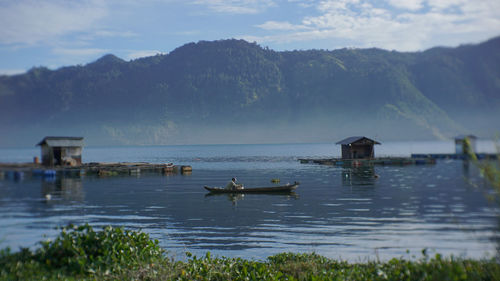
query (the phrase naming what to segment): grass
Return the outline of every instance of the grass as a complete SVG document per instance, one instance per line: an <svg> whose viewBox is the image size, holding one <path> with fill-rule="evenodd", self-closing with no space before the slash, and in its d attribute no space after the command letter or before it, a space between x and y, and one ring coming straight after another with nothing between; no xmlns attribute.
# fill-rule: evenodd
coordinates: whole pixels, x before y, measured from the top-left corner
<svg viewBox="0 0 500 281"><path fill-rule="evenodd" d="M494 201L500 207L500 144L498 140L495 143L496 148L497 152L497 156L495 160L479 161L477 157L475 152L472 147L470 138L466 137L463 145L464 153L469 161L479 168L480 175L484 178L488 186L488 190L487 197L490 201Z"/></svg>
<svg viewBox="0 0 500 281"><path fill-rule="evenodd" d="M37 250L23 249L14 253L7 249L0 250L0 280L500 280L500 265L496 259L476 260L439 256L429 257L425 254L420 260L393 259L386 262L349 263L345 261L333 260L313 253L309 254L284 253L272 256L265 261L248 260L239 258L212 257L209 252L201 258L188 254L188 261L176 261L169 257L165 251L159 247L158 241L152 240L145 233L109 227L96 231L89 225L71 226L61 229L58 237L52 241L41 242Z"/></svg>

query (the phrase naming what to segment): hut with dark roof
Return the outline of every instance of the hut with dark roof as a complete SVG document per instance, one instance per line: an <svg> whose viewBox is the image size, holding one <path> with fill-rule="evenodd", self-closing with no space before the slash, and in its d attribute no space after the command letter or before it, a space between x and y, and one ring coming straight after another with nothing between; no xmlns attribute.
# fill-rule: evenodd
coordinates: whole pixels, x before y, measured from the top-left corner
<svg viewBox="0 0 500 281"><path fill-rule="evenodd" d="M477 153L477 149L476 144L477 137L474 135L460 135L455 138L455 150L457 155L468 155L468 153Z"/></svg>
<svg viewBox="0 0 500 281"><path fill-rule="evenodd" d="M47 166L72 166L81 165L82 161L82 157L83 137L46 137L36 145L41 146L42 165Z"/></svg>
<svg viewBox="0 0 500 281"><path fill-rule="evenodd" d="M374 158L374 144L381 144L376 141L363 136L357 136L353 137L350 137L336 143L341 145L342 149L342 159L370 159Z"/></svg>

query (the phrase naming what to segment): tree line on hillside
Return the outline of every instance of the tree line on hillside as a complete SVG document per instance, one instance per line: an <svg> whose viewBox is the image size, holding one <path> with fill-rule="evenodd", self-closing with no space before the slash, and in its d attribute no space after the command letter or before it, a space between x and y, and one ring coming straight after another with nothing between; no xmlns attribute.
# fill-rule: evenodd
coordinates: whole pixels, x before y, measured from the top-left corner
<svg viewBox="0 0 500 281"><path fill-rule="evenodd" d="M296 141L323 141L317 136L328 138L352 133L377 135L382 138L392 138L400 136L403 127L408 138L425 138L448 137L458 133L469 132L484 135L499 129L494 119L500 117L500 51L500 38L495 38L478 45L468 45L455 48L434 48L424 52L406 53L376 49L357 49L290 51L278 52L241 40L202 41L184 45L165 55L158 55L127 62L110 54L84 66L71 66L53 70L42 67L33 68L23 75L0 76L0 117L3 121L0 127L12 137L1 140L0 145L10 143L22 136L77 133L95 136L95 142L166 143L180 143L198 132L202 135L219 130L221 134L236 127L268 134L271 141L306 132L309 136Z"/></svg>

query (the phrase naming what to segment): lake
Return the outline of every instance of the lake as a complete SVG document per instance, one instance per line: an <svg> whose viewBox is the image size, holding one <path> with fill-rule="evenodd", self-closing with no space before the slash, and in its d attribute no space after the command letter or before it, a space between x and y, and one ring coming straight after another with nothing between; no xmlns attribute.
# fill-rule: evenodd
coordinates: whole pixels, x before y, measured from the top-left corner
<svg viewBox="0 0 500 281"><path fill-rule="evenodd" d="M447 255L481 258L495 255L498 244L498 206L486 199L487 188L475 167L460 160L440 160L434 165L357 167L347 168L298 163L297 159L307 157L331 157L340 155L340 147L332 144L261 144L257 145L222 145L91 147L84 148L83 162L131 162L172 163L193 166L191 175L169 175L143 174L136 176L97 178L90 176L51 179L25 178L20 181L5 179L0 181L0 248L35 247L38 241L53 237L58 233L57 226L88 223L97 228L109 224L147 232L176 258L182 259L187 251L199 256L209 251L214 255L260 259L281 252L314 252L328 257L356 261L419 256L423 249ZM210 195L203 189L203 185L224 186L233 176L247 186L272 186L271 179L279 178L282 184L297 181L302 184L293 195ZM452 153L455 145L451 142L394 142L375 147L377 156L407 156L411 153ZM40 154L39 148L2 148L0 152L0 162L28 162ZM478 143L481 151L486 153L494 150L491 142Z"/></svg>

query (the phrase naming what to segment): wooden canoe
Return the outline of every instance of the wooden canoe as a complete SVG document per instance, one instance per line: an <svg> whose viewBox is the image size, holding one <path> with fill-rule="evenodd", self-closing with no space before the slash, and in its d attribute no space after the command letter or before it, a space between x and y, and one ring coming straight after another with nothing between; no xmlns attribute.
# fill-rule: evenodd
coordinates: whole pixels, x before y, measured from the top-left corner
<svg viewBox="0 0 500 281"><path fill-rule="evenodd" d="M296 182L293 184L289 184L280 186L266 187L259 187L251 188L245 187L244 189L240 189L232 190L219 187L212 187L204 186L204 188L212 193L287 193L291 192L298 188L299 184L300 183Z"/></svg>

